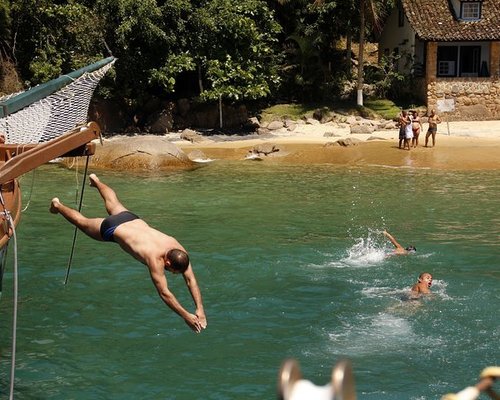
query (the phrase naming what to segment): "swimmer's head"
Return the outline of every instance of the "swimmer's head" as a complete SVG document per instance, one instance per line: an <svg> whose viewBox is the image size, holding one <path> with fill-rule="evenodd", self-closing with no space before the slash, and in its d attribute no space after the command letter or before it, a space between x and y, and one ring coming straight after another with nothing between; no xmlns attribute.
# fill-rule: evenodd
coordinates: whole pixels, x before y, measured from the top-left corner
<svg viewBox="0 0 500 400"><path fill-rule="evenodd" d="M425 273L421 273L418 279L418 283L419 282L427 284L428 287L431 287L432 283L432 276L430 273L424 272Z"/></svg>
<svg viewBox="0 0 500 400"><path fill-rule="evenodd" d="M416 247L412 245L409 246L404 249L409 252L416 252Z"/></svg>
<svg viewBox="0 0 500 400"><path fill-rule="evenodd" d="M189 258L188 254L184 251L179 249L172 249L167 252L165 258L165 269L166 269L173 273L184 273L187 269L189 265Z"/></svg>

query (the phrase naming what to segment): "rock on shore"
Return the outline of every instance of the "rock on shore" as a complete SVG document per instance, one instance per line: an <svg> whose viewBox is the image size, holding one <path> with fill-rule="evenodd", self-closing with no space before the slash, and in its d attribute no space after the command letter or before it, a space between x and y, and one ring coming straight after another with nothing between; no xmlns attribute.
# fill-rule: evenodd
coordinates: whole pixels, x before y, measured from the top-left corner
<svg viewBox="0 0 500 400"><path fill-rule="evenodd" d="M151 135L114 138L110 140L105 140L103 146L97 144L95 154L91 160L92 167L107 169L134 170L147 170L162 169L176 167L188 167L194 164L183 151L173 143L167 139L159 136Z"/></svg>

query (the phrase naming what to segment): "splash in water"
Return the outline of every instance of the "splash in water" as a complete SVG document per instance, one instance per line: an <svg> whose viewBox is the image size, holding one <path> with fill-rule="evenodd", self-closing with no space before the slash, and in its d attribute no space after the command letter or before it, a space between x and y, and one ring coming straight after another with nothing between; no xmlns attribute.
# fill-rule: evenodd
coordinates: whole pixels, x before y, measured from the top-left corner
<svg viewBox="0 0 500 400"><path fill-rule="evenodd" d="M374 231L375 232L370 232L367 238L357 238L355 244L347 250L347 256L340 261L350 266L361 267L365 267L377 265L384 261L388 253L387 248L383 245L380 244L371 236L375 233L379 233Z"/></svg>

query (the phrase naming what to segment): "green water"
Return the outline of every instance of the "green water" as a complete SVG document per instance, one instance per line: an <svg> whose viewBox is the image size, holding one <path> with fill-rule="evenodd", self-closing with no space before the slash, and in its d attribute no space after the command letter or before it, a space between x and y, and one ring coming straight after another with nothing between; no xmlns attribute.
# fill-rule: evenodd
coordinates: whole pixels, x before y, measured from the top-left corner
<svg viewBox="0 0 500 400"><path fill-rule="evenodd" d="M125 205L156 227L177 237L190 253L204 299L209 327L197 336L159 300L145 268L113 244L95 242L79 234L68 286L62 286L74 229L61 218L47 213L48 203L55 194L67 203L75 202L76 173L52 165L38 170L29 205L17 230L20 273L16 399L274 399L278 369L285 358L297 358L305 377L322 386L328 382L334 363L347 356L353 365L359 399L435 399L473 384L484 366L499 365L500 183L499 171L463 172L381 168L356 168L325 166L275 166L254 162L219 162L191 171L166 173L156 176L103 172L99 176L115 188ZM10 361L13 251L11 246L0 306L0 398L8 397ZM421 302L402 301L422 270L434 274L433 295ZM387 258L390 248L380 233L386 228L404 245L415 244L417 255ZM86 188L83 212L92 216L102 215L104 210L95 189ZM169 284L183 304L192 306L181 277L169 275ZM22 178L26 205L31 189L31 175Z"/></svg>

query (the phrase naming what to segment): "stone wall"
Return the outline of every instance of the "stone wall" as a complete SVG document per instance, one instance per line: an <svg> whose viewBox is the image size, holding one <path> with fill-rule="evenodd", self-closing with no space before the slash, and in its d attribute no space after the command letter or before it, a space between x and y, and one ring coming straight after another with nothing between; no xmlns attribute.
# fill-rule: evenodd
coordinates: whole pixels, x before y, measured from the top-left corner
<svg viewBox="0 0 500 400"><path fill-rule="evenodd" d="M500 79L491 77L489 78L441 78L427 83L427 103L428 109L440 109L439 105L444 103L443 100L448 100L450 104L454 104L454 110L446 113L448 120L485 120L500 119Z"/></svg>
<svg viewBox="0 0 500 400"><path fill-rule="evenodd" d="M426 58L426 79L425 86L427 90L427 106L429 110L434 108L439 112L438 104L442 104L447 101L454 104L454 111L446 112L447 119L450 121L457 120L487 120L500 119L500 42L497 41L490 44L490 62L489 69L492 77L470 77L448 78L436 77L437 59L437 42L428 42L426 45L427 60Z"/></svg>

